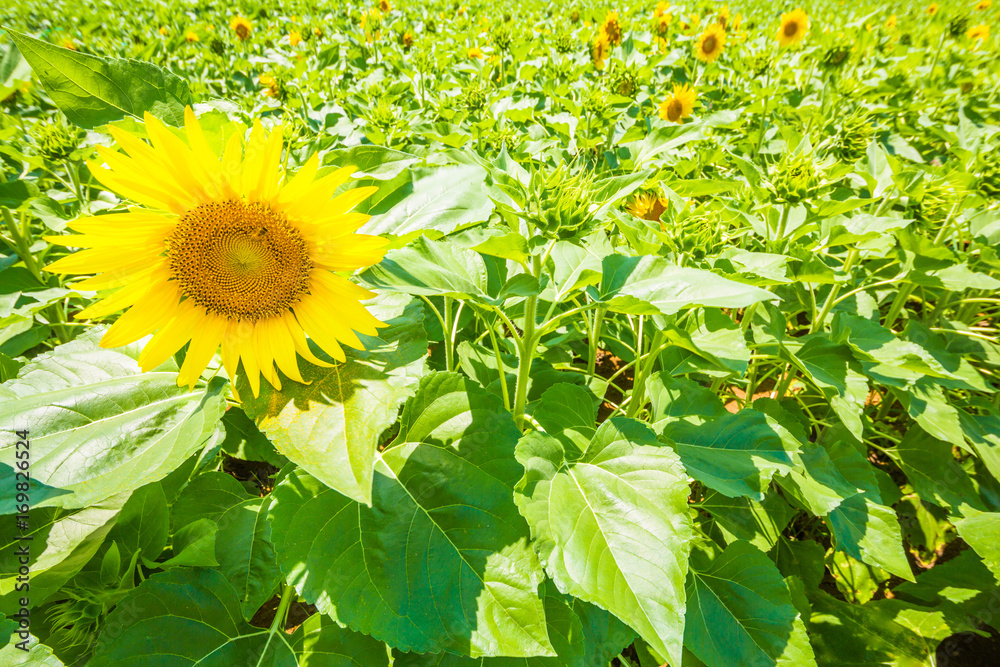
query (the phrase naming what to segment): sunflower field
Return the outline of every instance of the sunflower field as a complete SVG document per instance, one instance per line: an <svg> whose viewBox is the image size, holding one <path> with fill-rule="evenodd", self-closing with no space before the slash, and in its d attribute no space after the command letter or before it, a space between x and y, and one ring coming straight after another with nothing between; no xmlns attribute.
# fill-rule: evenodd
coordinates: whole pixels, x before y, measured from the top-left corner
<svg viewBox="0 0 1000 667"><path fill-rule="evenodd" d="M0 667L685 667L997 665L1000 637L1000 70L992 0L897 4L839 0L623 3L451 0L348 2L11 0L0 16Z"/></svg>

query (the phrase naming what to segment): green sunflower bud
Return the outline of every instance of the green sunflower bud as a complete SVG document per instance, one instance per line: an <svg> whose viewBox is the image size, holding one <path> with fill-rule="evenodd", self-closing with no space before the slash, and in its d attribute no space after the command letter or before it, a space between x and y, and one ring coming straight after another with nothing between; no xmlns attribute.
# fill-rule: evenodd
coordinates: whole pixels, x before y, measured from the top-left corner
<svg viewBox="0 0 1000 667"><path fill-rule="evenodd" d="M787 155L774 166L772 174L772 186L777 201L792 204L798 203L807 198L819 183L819 176L815 162L812 155L801 153L793 153Z"/></svg>
<svg viewBox="0 0 1000 667"><path fill-rule="evenodd" d="M978 189L986 198L996 199L1000 198L1000 150L994 149L980 155L978 166L979 177L978 182Z"/></svg>
<svg viewBox="0 0 1000 667"><path fill-rule="evenodd" d="M831 153L840 159L849 162L854 162L862 157L875 134L875 129L871 119L871 114L862 108L858 108L840 121L840 126L834 131L831 127L832 140Z"/></svg>
<svg viewBox="0 0 1000 667"><path fill-rule="evenodd" d="M41 155L50 160L63 160L68 158L78 146L82 135L78 130L68 127L60 117L54 121L43 120L34 124L31 129L31 134Z"/></svg>
<svg viewBox="0 0 1000 667"><path fill-rule="evenodd" d="M528 216L545 237L565 239L584 234L588 231L592 220L590 205L592 201L592 176L587 173L572 173L566 165L560 165L556 170L546 173L539 171L532 174L529 186Z"/></svg>

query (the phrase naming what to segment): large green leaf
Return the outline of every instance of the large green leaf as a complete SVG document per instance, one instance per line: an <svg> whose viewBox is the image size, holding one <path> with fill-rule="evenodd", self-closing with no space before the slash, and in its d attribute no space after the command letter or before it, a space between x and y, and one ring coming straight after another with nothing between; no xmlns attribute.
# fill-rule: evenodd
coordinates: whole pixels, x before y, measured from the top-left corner
<svg viewBox="0 0 1000 667"><path fill-rule="evenodd" d="M389 667L389 656L385 644L369 636L341 627L324 614L317 613L311 616L297 628L290 641L295 652L298 667Z"/></svg>
<svg viewBox="0 0 1000 667"><path fill-rule="evenodd" d="M763 552L769 552L776 544L794 514L793 509L774 490L768 492L761 503L747 497L731 498L717 492L709 492L700 503L700 508L710 514L728 542L739 540L747 541Z"/></svg>
<svg viewBox="0 0 1000 667"><path fill-rule="evenodd" d="M782 438L763 413L749 409L697 425L682 421L666 423L661 434L672 442L688 474L709 487L731 497L747 496L759 501L763 500L763 490L775 472L786 473L791 471L797 445Z"/></svg>
<svg viewBox="0 0 1000 667"><path fill-rule="evenodd" d="M75 508L92 506L116 494L133 490L166 476L212 437L224 410L224 381L216 378L205 388L192 391L176 386L177 366L171 361L150 372L142 373L137 365L138 344L112 350L99 348L97 342L103 332L98 328L35 358L20 371L18 378L0 386L0 474L13 478L15 428L31 428L31 506ZM16 504L14 484L0 487L0 513L13 513Z"/></svg>
<svg viewBox="0 0 1000 667"><path fill-rule="evenodd" d="M953 521L959 534L982 558L984 563L1000 582L1000 513L992 512L980 512L973 510L966 510L964 517Z"/></svg>
<svg viewBox="0 0 1000 667"><path fill-rule="evenodd" d="M956 461L952 453L952 445L928 434L920 428L910 427L902 440L893 451L898 457L897 461L916 491L922 499L948 509L954 510L965 504L979 510L986 509L975 488L968 474Z"/></svg>
<svg viewBox="0 0 1000 667"><path fill-rule="evenodd" d="M214 539L214 555L219 571L224 574L237 593L244 618L249 620L264 602L272 596L281 579L270 537L271 527L266 518L271 500L270 496L262 498L249 495L231 475L209 471L198 476L180 493L174 504L172 515L177 531L197 521L205 519L215 522L217 529Z"/></svg>
<svg viewBox="0 0 1000 667"><path fill-rule="evenodd" d="M122 562L127 565L136 553L140 553L145 559L154 560L158 558L166 545L169 529L169 512L166 497L159 481L137 489L123 506L114 527L107 536L107 540L116 544L120 552Z"/></svg>
<svg viewBox="0 0 1000 667"><path fill-rule="evenodd" d="M0 623L0 663L6 667L13 667L19 665L25 665L31 667L64 667L64 663L55 656L50 648L44 644L38 642L37 638L30 635L26 640L19 635L19 622L13 619L2 619Z"/></svg>
<svg viewBox="0 0 1000 667"><path fill-rule="evenodd" d="M119 603L103 625L91 665L112 665L116 667L183 664L204 667L223 667L265 665L280 667L296 665L295 657L285 642L276 638L269 642L268 631L252 627L242 619L236 593L222 574L213 570L181 568L151 576Z"/></svg>
<svg viewBox="0 0 1000 667"><path fill-rule="evenodd" d="M379 299L369 310L390 326L380 330L378 338L363 337L364 351L347 350L347 362L323 368L300 361L302 375L309 385L288 381L280 391L264 384L258 398L250 398L251 392L240 390L247 397L242 407L269 437L279 452L302 467L319 480L348 497L367 504L371 502L371 490L376 449L383 431L395 422L399 407L413 392L425 368L427 345L422 323L423 309L420 303L401 294Z"/></svg>
<svg viewBox="0 0 1000 667"><path fill-rule="evenodd" d="M730 280L706 270L681 267L662 257L655 256L629 257L617 254L604 258L602 265L603 274L599 289L599 298L609 310L634 314L673 314L685 308L698 305L725 308L741 308L760 301L779 300L778 296L759 288Z"/></svg>
<svg viewBox="0 0 1000 667"><path fill-rule="evenodd" d="M424 378L417 393L404 407L398 437L378 455L370 508L329 489L303 470L292 471L274 490L270 517L273 539L282 571L303 597L339 621L405 651L425 652L447 650L473 656L534 656L555 654L546 633L544 608L537 589L544 578L539 563L527 544L529 530L512 502L513 487L523 472L512 452L519 433L499 399L457 374L438 373Z"/></svg>
<svg viewBox="0 0 1000 667"><path fill-rule="evenodd" d="M758 549L747 542L737 541L729 545L719 556L700 569L694 561L687 582L688 603L684 637L685 646L709 667L726 667L738 665L750 667L774 665L789 644L796 615L787 586L773 562Z"/></svg>
<svg viewBox="0 0 1000 667"><path fill-rule="evenodd" d="M388 252L382 262L361 273L361 279L376 288L426 296L440 295L490 301L487 268L482 256L474 251L458 247L445 241L433 241L422 236L407 246Z"/></svg>
<svg viewBox="0 0 1000 667"><path fill-rule="evenodd" d="M73 123L89 129L129 116L141 117L146 111L172 125L182 125L184 118L184 107L191 103L191 95L186 81L150 63L116 58L103 58L76 52L8 29L7 32L39 78L48 95Z"/></svg>
<svg viewBox="0 0 1000 667"><path fill-rule="evenodd" d="M490 657L473 658L447 653L430 654L396 653L393 667L585 667L604 666L635 638L635 633L612 615L596 606L558 592L550 580L545 586L545 610L549 636L558 655L551 657L513 658L503 657Z"/></svg>
<svg viewBox="0 0 1000 667"><path fill-rule="evenodd" d="M484 169L474 165L456 165L427 170L413 170L412 182L405 187L406 196L384 214L376 216L359 231L369 234L389 234L400 236L422 230L434 230L448 234L458 228L487 220L493 210L493 204L480 187L485 175Z"/></svg>
<svg viewBox="0 0 1000 667"><path fill-rule="evenodd" d="M26 520L6 516L0 524L0 613L10 615L21 606L17 603L24 593L17 591L19 570L24 549L29 550L30 596L32 606L39 606L82 569L97 551L114 525L122 506L128 499L128 492L95 503L90 507L67 511L49 507L31 509Z"/></svg>
<svg viewBox="0 0 1000 667"><path fill-rule="evenodd" d="M601 425L584 451L567 450L555 436L540 432L529 433L517 445L517 457L526 471L518 486L517 505L531 526L534 544L550 576L563 592L604 607L633 628L660 653L679 661L683 634L684 582L692 523L687 509L688 483L675 453L658 441L647 425L628 418L615 418Z"/></svg>

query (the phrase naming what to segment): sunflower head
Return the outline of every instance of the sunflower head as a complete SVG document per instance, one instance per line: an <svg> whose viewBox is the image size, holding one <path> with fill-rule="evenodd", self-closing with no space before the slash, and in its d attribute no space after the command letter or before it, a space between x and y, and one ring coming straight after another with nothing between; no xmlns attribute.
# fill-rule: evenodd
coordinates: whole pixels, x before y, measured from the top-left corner
<svg viewBox="0 0 1000 667"><path fill-rule="evenodd" d="M614 11L609 11L601 27L601 31L606 37L608 42L613 46L620 44L622 40L621 29L617 13Z"/></svg>
<svg viewBox="0 0 1000 667"><path fill-rule="evenodd" d="M601 32L594 40L591 46L591 58L594 65L599 69L603 69L604 65L604 61L607 57L611 49L611 45L606 34Z"/></svg>
<svg viewBox="0 0 1000 667"><path fill-rule="evenodd" d="M669 201L665 198L652 191L646 191L637 194L630 199L626 205L626 211L632 215L638 218L653 222L660 223L660 218L669 205Z"/></svg>
<svg viewBox="0 0 1000 667"><path fill-rule="evenodd" d="M290 46L294 47L298 45L302 40L302 36L300 32L294 31L289 32L289 42Z"/></svg>
<svg viewBox="0 0 1000 667"><path fill-rule="evenodd" d="M712 23L707 26L695 44L695 57L705 62L712 62L720 56L724 49L726 37L726 33L722 26L717 23Z"/></svg>
<svg viewBox="0 0 1000 667"><path fill-rule="evenodd" d="M989 25L985 24L981 24L968 30L966 37L971 41L977 42L972 48L977 49L985 41L989 38L990 30Z"/></svg>
<svg viewBox="0 0 1000 667"><path fill-rule="evenodd" d="M249 20L241 16L237 16L231 19L230 27L236 34L240 41L246 41L252 31L252 25Z"/></svg>
<svg viewBox="0 0 1000 667"><path fill-rule="evenodd" d="M185 38L188 43L198 42L200 41L198 36L194 31L189 31L185 33Z"/></svg>
<svg viewBox="0 0 1000 667"><path fill-rule="evenodd" d="M933 16L937 14L939 10L939 6L938 3L930 3L924 12L929 16Z"/></svg>
<svg viewBox="0 0 1000 667"><path fill-rule="evenodd" d="M887 29L892 30L896 28L898 20L897 16L894 14L887 19L885 26Z"/></svg>
<svg viewBox="0 0 1000 667"><path fill-rule="evenodd" d="M691 116L696 99L696 91L686 84L674 86L671 96L666 99L660 106L659 111L660 118L674 123L681 123L683 119Z"/></svg>
<svg viewBox="0 0 1000 667"><path fill-rule="evenodd" d="M978 11L984 11L989 10L992 4L992 0L979 0L974 8Z"/></svg>
<svg viewBox="0 0 1000 667"><path fill-rule="evenodd" d="M781 47L789 47L800 43L805 37L809 27L809 20L807 15L802 9L798 8L790 12L782 14L779 29L777 35L777 39Z"/></svg>
<svg viewBox="0 0 1000 667"><path fill-rule="evenodd" d="M267 132L258 121L245 140L243 132L233 132L219 158L191 109L186 109L184 139L147 113L144 126L151 143L113 127L111 132L125 153L98 146L100 160L88 163L92 173L105 187L143 206L109 214L78 219L69 225L78 235L47 237L56 244L86 249L49 264L47 271L69 274L99 274L76 284L81 290L117 290L76 315L83 318L102 318L125 309L100 341L103 347L123 346L154 333L137 360L144 371L158 367L183 346L188 345L177 383L193 387L217 351L231 379L241 364L255 396L259 394L261 375L274 387L281 388L279 372L301 383L296 353L313 364L328 365L311 353L306 336L337 361L346 359L341 346L363 347L355 331L372 336L380 324L358 301L374 295L334 272L352 271L381 261L385 247L384 239L354 233L370 217L350 211L376 188L354 188L333 196L348 180L354 168L341 168L319 175L320 160L314 154L291 179L282 170L282 127Z"/></svg>
<svg viewBox="0 0 1000 667"><path fill-rule="evenodd" d="M665 2L664 0L660 0L657 4L654 11L654 17L658 18L668 14L669 3Z"/></svg>
<svg viewBox="0 0 1000 667"><path fill-rule="evenodd" d="M479 47L473 47L467 50L467 58L474 60L482 60L484 55L482 51Z"/></svg>
<svg viewBox="0 0 1000 667"><path fill-rule="evenodd" d="M661 36L666 34L671 20L671 14L665 13L656 17L654 22L656 31Z"/></svg>
<svg viewBox="0 0 1000 667"><path fill-rule="evenodd" d="M389 0L379 0L379 10L383 13L388 13L392 10L392 6Z"/></svg>
<svg viewBox="0 0 1000 667"><path fill-rule="evenodd" d="M158 32L161 36L165 36L169 35L169 30L165 26L161 26L158 31Z"/></svg>

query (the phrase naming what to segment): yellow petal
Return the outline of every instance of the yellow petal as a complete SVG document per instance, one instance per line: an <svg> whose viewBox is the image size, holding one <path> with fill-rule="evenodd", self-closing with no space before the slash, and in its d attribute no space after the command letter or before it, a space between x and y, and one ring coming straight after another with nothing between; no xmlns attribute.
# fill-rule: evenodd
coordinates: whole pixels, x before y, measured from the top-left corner
<svg viewBox="0 0 1000 667"><path fill-rule="evenodd" d="M149 262L154 261L165 249L161 247L152 246L147 248L132 247L128 253L123 253L121 248L100 248L83 250L64 257L45 267L46 271L56 273L81 274L121 270L144 264L148 266Z"/></svg>
<svg viewBox="0 0 1000 667"><path fill-rule="evenodd" d="M143 273L135 275L130 282L112 295L89 306L75 315L76 319L92 319L99 318L125 308L132 306L145 297L152 290L165 289L169 276L160 264L148 269Z"/></svg>
<svg viewBox="0 0 1000 667"><path fill-rule="evenodd" d="M174 282L169 282L161 289L151 293L118 318L101 339L100 346L106 348L120 347L132 343L157 330L173 318L179 305L179 293Z"/></svg>
<svg viewBox="0 0 1000 667"><path fill-rule="evenodd" d="M138 360L141 370L148 371L161 365L191 339L192 335L200 323L206 316L204 309L193 305L190 299L180 302L174 317L162 328L157 332L141 352Z"/></svg>
<svg viewBox="0 0 1000 667"><path fill-rule="evenodd" d="M312 304L311 299L305 299L294 307L293 311L299 323L312 340L318 344L327 354L341 362L345 361L346 357L339 343L336 333L328 326L329 322ZM340 331L344 331L341 326Z"/></svg>
<svg viewBox="0 0 1000 667"><path fill-rule="evenodd" d="M192 337L182 366L178 375L177 382L179 386L188 385L189 389L193 389L202 373L205 369L219 347L227 328L228 320L220 316L209 313L200 324L198 330Z"/></svg>
<svg viewBox="0 0 1000 667"><path fill-rule="evenodd" d="M283 316L281 319L286 328L293 340L296 352L307 361L312 364L319 367L332 367L333 365L316 357L311 351L309 347L303 330L293 313L290 312Z"/></svg>
<svg viewBox="0 0 1000 667"><path fill-rule="evenodd" d="M271 348L276 364L283 374L299 383L308 384L301 376L296 359L294 341L286 326L284 318L273 318L266 321L266 334L269 338Z"/></svg>
<svg viewBox="0 0 1000 667"><path fill-rule="evenodd" d="M377 236L361 235L351 235L347 237L335 239L319 244L310 252L310 256L316 266L334 271L351 271L379 263L384 256L388 245L388 240Z"/></svg>

